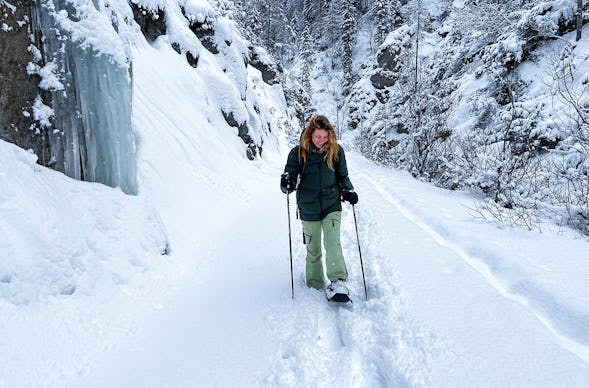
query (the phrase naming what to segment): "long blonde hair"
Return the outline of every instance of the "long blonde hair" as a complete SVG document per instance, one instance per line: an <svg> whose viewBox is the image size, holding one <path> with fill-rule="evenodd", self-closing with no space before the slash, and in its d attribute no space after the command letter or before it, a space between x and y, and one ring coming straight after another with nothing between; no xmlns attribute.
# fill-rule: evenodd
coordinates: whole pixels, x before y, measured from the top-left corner
<svg viewBox="0 0 589 388"><path fill-rule="evenodd" d="M326 150L326 154L325 159L327 164L330 169L334 170L334 162L337 158L339 151L339 145L338 145L335 131L328 119L324 116L315 114L312 117L309 124L304 131L301 138L301 147L308 151L312 142L312 135L316 129L328 130L328 141L322 148L322 150Z"/></svg>

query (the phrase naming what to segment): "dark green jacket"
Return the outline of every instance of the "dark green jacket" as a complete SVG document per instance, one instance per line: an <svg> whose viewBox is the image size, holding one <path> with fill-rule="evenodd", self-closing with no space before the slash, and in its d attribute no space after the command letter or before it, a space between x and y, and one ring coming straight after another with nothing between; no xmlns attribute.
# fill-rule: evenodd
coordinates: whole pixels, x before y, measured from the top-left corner
<svg viewBox="0 0 589 388"><path fill-rule="evenodd" d="M306 221L319 221L324 219L329 213L342 210L340 197L342 191L353 191L353 185L349 179L344 150L340 145L338 156L334 163L334 170L330 169L325 160L326 152L321 152L312 144L306 154L306 162L302 165L302 159L299 163L299 146L295 147L290 151L284 171L289 173L291 177L300 177L300 183L297 190L297 199L301 220Z"/></svg>

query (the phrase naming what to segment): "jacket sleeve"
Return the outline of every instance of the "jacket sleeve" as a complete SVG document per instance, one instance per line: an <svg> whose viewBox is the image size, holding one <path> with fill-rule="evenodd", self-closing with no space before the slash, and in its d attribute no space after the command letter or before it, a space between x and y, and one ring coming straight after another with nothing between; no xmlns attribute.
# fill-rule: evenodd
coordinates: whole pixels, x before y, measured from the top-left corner
<svg viewBox="0 0 589 388"><path fill-rule="evenodd" d="M295 182L296 182L299 172L300 167L299 164L298 154L299 146L295 146L297 147L292 148L289 153L285 167L283 172L288 172Z"/></svg>
<svg viewBox="0 0 589 388"><path fill-rule="evenodd" d="M342 192L347 191L353 191L354 188L348 176L348 172L347 165L345 157L345 153L342 147L339 146L338 160L335 166L336 180L338 186Z"/></svg>

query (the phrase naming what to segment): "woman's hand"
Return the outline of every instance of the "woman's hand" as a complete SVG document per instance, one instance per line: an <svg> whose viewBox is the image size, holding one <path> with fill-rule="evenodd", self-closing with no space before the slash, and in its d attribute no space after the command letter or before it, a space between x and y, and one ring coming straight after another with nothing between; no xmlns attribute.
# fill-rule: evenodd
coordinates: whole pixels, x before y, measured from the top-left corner
<svg viewBox="0 0 589 388"><path fill-rule="evenodd" d="M283 193L287 194L292 192L295 191L296 187L296 183L294 181L294 177L291 177L288 172L286 172L281 175L281 179L280 186Z"/></svg>
<svg viewBox="0 0 589 388"><path fill-rule="evenodd" d="M355 205L358 201L358 196L356 192L352 191L344 191L342 195L343 200L348 202L352 205Z"/></svg>

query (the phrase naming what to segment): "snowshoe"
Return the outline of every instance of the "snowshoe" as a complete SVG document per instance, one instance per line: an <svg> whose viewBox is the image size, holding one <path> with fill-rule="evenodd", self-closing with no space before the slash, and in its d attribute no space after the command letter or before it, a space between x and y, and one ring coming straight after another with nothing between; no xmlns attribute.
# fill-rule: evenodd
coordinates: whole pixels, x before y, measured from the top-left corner
<svg viewBox="0 0 589 388"><path fill-rule="evenodd" d="M331 302L344 303L351 302L349 295L349 291L343 280L339 280L331 283L326 289L326 295L327 299Z"/></svg>

